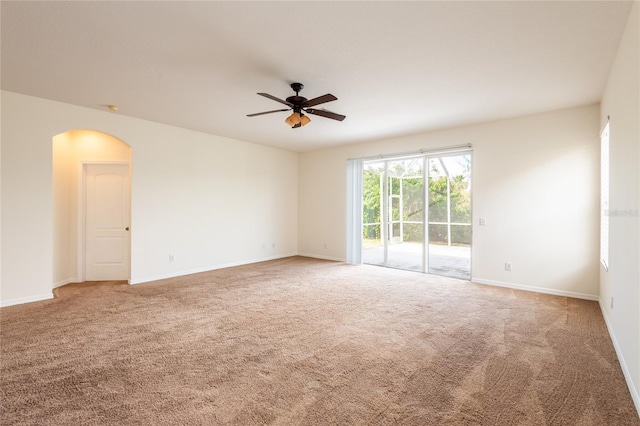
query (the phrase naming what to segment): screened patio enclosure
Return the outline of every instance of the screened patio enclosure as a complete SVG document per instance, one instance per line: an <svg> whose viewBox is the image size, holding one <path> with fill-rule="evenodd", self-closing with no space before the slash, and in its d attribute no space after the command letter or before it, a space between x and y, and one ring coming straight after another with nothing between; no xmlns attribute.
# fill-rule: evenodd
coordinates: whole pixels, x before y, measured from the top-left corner
<svg viewBox="0 0 640 426"><path fill-rule="evenodd" d="M466 152L447 155L432 156L424 155L407 158L367 161L363 163L362 185L362 259L363 263L436 274L470 280L471 214L471 154Z"/></svg>

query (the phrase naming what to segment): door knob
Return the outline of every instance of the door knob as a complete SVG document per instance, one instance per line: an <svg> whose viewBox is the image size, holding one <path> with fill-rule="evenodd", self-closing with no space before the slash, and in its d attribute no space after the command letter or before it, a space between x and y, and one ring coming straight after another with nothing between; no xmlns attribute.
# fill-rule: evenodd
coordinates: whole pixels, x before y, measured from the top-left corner
<svg viewBox="0 0 640 426"><path fill-rule="evenodd" d="M129 231L129 227L128 226L124 229L127 231Z"/></svg>

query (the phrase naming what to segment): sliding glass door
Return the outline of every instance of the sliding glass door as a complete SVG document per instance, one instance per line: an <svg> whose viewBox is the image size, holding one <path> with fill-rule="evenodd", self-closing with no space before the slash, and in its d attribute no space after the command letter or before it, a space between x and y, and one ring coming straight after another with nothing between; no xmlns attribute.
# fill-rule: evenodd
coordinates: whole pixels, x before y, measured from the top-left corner
<svg viewBox="0 0 640 426"><path fill-rule="evenodd" d="M424 268L424 156L388 161L367 162L363 165L363 263L385 266L422 272Z"/></svg>
<svg viewBox="0 0 640 426"><path fill-rule="evenodd" d="M396 268L423 272L424 242L424 157L416 158L392 161L387 162L387 185L388 213L386 218L387 228L387 266Z"/></svg>
<svg viewBox="0 0 640 426"><path fill-rule="evenodd" d="M429 156L428 161L428 238L428 250L427 269L429 273L464 279L470 279L471 218L471 153L442 156Z"/></svg>
<svg viewBox="0 0 640 426"><path fill-rule="evenodd" d="M368 264L386 266L386 244L385 246L386 235L383 216L383 205L385 201L385 190L386 162L368 162L363 165L362 194L362 262Z"/></svg>
<svg viewBox="0 0 640 426"><path fill-rule="evenodd" d="M469 279L470 275L471 211L470 152L446 156L434 156L424 155L395 159L368 161L363 164L362 219L362 259L363 263Z"/></svg>

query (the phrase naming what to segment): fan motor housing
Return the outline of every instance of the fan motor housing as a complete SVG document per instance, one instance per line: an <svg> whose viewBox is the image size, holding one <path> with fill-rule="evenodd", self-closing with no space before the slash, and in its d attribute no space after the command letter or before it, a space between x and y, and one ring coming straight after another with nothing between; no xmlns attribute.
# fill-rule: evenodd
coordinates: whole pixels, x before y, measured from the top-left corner
<svg viewBox="0 0 640 426"><path fill-rule="evenodd" d="M291 96L286 98L286 101L294 105L301 105L308 100L304 97L299 96L295 95L297 96Z"/></svg>

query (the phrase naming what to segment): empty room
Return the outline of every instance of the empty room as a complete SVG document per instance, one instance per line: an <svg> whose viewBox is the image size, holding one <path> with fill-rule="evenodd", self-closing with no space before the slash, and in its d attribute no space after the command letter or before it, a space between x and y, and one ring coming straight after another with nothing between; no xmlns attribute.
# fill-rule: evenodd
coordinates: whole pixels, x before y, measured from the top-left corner
<svg viewBox="0 0 640 426"><path fill-rule="evenodd" d="M0 425L146 424L332 425L640 425L640 3L636 1L1 1L0 6Z"/></svg>

